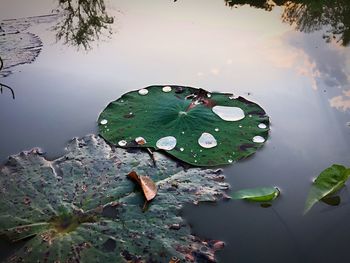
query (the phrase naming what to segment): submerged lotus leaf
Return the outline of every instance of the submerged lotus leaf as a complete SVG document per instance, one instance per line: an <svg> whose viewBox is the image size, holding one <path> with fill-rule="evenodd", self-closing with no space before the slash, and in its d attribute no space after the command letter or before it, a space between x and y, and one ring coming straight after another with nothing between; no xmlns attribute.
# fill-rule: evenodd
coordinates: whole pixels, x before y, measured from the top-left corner
<svg viewBox="0 0 350 263"><path fill-rule="evenodd" d="M331 195L339 191L343 187L350 176L350 169L338 164L335 164L321 172L320 174L313 183L308 195L307 199L305 204L304 213L305 214L312 208L314 204L323 199L325 201L329 203L338 204L337 198L332 200L328 199L332 196ZM325 197L329 197L325 199Z"/></svg>
<svg viewBox="0 0 350 263"><path fill-rule="evenodd" d="M232 94L216 93L210 93L204 90L189 87L169 86L152 86L140 90L127 93L117 100L110 103L100 115L98 120L100 133L108 142L124 147L146 147L165 151L169 154L187 163L198 166L213 166L230 163L255 153L263 144L267 140L269 128L269 119L264 110L258 105L241 97L235 98ZM145 143L141 144L134 140L139 137L144 138ZM108 121L106 125L104 120Z"/></svg>
<svg viewBox="0 0 350 263"><path fill-rule="evenodd" d="M192 235L190 228L179 215L182 205L187 202L214 201L221 196L229 186L223 182L223 176L212 170L191 169L186 171L172 160L157 152L154 156L157 160L157 168L147 153L141 152L129 152L125 149L110 147L101 137L89 136L82 139L75 139L67 146L67 155L52 161L47 160L35 150L10 157L8 162L0 169L0 235L14 242L21 241L25 244L9 258L8 262L167 262L173 257L177 257L183 262L213 261L215 250L222 247L219 241L201 239ZM157 195L145 212L141 211L144 200L143 194L127 176L131 170L143 175L149 175L156 184L158 189Z"/></svg>

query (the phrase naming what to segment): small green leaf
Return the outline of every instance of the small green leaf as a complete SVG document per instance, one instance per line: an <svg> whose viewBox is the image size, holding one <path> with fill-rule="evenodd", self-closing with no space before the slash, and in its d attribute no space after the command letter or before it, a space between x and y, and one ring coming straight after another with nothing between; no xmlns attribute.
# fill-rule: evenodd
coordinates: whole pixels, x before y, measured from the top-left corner
<svg viewBox="0 0 350 263"><path fill-rule="evenodd" d="M242 199L250 201L259 202L267 202L272 201L278 197L280 193L279 189L276 187L259 187L261 188L244 189L236 192L232 194L232 198L236 200L238 199Z"/></svg>
<svg viewBox="0 0 350 263"><path fill-rule="evenodd" d="M306 214L312 207L316 203L323 198L330 195L335 193L341 189L344 186L350 175L350 169L340 165L335 164L330 167L326 169L317 177L312 186L308 195L307 200L305 205L304 214Z"/></svg>

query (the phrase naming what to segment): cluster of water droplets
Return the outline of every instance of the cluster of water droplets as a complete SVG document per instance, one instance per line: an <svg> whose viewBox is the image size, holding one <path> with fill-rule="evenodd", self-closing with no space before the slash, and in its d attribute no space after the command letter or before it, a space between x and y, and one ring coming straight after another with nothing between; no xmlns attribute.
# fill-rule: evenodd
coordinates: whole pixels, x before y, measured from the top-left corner
<svg viewBox="0 0 350 263"><path fill-rule="evenodd" d="M144 96L148 94L149 93L148 89L143 88L143 89L138 90L139 95ZM170 86L164 86L162 89L163 92L167 93L173 90L172 89Z"/></svg>
<svg viewBox="0 0 350 263"><path fill-rule="evenodd" d="M225 121L234 122L242 120L246 117L245 113L242 109L238 107L224 106L217 106L212 107L212 112ZM215 137L211 133L207 132L203 132L198 139L198 143L202 148L207 149L217 147L218 143ZM167 136L159 139L156 143L157 148L169 151L174 149L177 144L177 139L173 136ZM252 138L253 143L265 143L265 138L261 136L257 135ZM147 143L143 137L138 137L134 140L138 145L142 145ZM143 96L147 95L150 91L147 89L141 89L137 92ZM165 86L161 88L163 92L167 93L172 91L172 87L169 86ZM269 127L264 123L260 123L256 126L260 129L266 129ZM125 140L120 140L118 143L119 146L124 147L129 143ZM104 119L100 121L100 125L106 125L108 122L108 120ZM181 152L186 151L184 147L178 148ZM179 115L186 115L188 112L179 112ZM229 98L230 100L238 98L232 95ZM217 126L214 130L215 132L219 132L220 130ZM233 163L233 159L228 159L227 162L229 163ZM192 149L191 151L195 159L198 154L194 154ZM209 93L206 94L209 99L212 95ZM241 128L244 126L240 123L237 127ZM252 117L251 113L247 117ZM184 130L180 134L185 134ZM193 162L197 163L196 158ZM200 149L199 151L201 152L204 150Z"/></svg>

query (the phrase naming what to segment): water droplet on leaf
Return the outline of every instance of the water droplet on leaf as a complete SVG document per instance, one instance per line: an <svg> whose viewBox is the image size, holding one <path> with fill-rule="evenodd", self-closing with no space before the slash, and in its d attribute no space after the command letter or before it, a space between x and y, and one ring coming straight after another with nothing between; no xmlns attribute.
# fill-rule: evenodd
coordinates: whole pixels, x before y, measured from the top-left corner
<svg viewBox="0 0 350 263"><path fill-rule="evenodd" d="M265 141L265 139L261 136L257 136L253 137L253 142L258 143L264 143Z"/></svg>
<svg viewBox="0 0 350 263"><path fill-rule="evenodd" d="M266 124L262 123L261 123L257 126L261 129L266 129L267 128Z"/></svg>
<svg viewBox="0 0 350 263"><path fill-rule="evenodd" d="M156 142L156 147L160 149L167 150L171 150L175 148L177 141L175 137L171 136L167 136L160 139Z"/></svg>
<svg viewBox="0 0 350 263"><path fill-rule="evenodd" d="M219 130L219 128L215 128L215 131L218 132Z"/></svg>
<svg viewBox="0 0 350 263"><path fill-rule="evenodd" d="M169 86L166 86L162 88L162 91L165 92L169 92L173 89Z"/></svg>
<svg viewBox="0 0 350 263"><path fill-rule="evenodd" d="M180 151L184 151L184 147L183 149L181 146Z"/></svg>
<svg viewBox="0 0 350 263"><path fill-rule="evenodd" d="M202 134L198 140L199 145L204 148L212 148L216 146L217 146L217 142L214 136L209 133L202 133Z"/></svg>
<svg viewBox="0 0 350 263"><path fill-rule="evenodd" d="M105 119L104 119L102 120L101 120L100 124L103 125L107 124L109 122Z"/></svg>
<svg viewBox="0 0 350 263"><path fill-rule="evenodd" d="M240 108L236 107L220 106L214 106L212 109L212 111L222 119L226 121L238 121L244 118L245 116L244 111Z"/></svg>
<svg viewBox="0 0 350 263"><path fill-rule="evenodd" d="M148 94L148 90L146 89L141 89L137 92L141 95L147 95Z"/></svg>
<svg viewBox="0 0 350 263"><path fill-rule="evenodd" d="M123 147L127 145L127 141L123 140L122 140L118 142L118 145Z"/></svg>

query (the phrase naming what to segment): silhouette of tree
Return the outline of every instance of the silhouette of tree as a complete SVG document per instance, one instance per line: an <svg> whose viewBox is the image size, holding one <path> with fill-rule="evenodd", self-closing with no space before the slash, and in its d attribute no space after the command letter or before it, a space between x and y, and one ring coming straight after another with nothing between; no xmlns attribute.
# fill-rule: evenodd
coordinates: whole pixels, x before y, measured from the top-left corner
<svg viewBox="0 0 350 263"><path fill-rule="evenodd" d="M87 49L91 48L91 42L92 42L99 38L103 31L107 30L109 34L112 34L110 25L114 23L114 18L107 14L104 0L59 0L58 12L62 12L61 21L53 28L57 31L56 36L58 40L63 39L66 44L70 44L74 46L81 47Z"/></svg>
<svg viewBox="0 0 350 263"><path fill-rule="evenodd" d="M344 0L277 0L225 0L226 5L233 7L244 5L249 5L253 7L270 11L276 6L282 6L283 8L282 21L295 26L296 29L302 32L308 33L323 29L325 29L324 38L327 42L333 39L345 46L350 43L350 0Z"/></svg>

